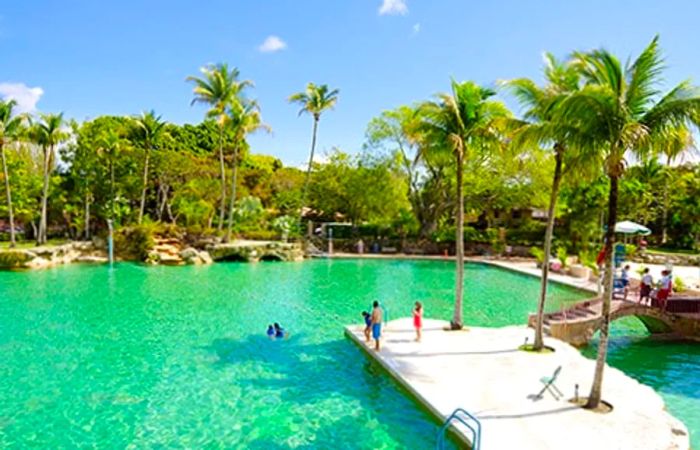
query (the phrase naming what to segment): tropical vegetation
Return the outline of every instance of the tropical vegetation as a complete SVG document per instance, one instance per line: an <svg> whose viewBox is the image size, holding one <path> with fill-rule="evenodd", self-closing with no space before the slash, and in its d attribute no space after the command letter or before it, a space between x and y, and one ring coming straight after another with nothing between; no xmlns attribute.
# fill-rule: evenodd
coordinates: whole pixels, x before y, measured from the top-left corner
<svg viewBox="0 0 700 450"><path fill-rule="evenodd" d="M449 92L382 112L368 123L363 148L332 149L320 163L315 158L320 117L337 105L340 91L314 82L287 99L313 118L308 164L302 168L286 166L275 157L251 153L247 138L252 133L271 130L264 121L260 105L249 96L254 83L240 79L240 70L223 63L205 66L200 75L186 78L193 86L193 104L207 105L200 124L173 124L151 110L138 116L102 116L81 122L67 121L62 114L17 115L12 100L0 101L0 150L4 196L0 204L0 238L14 245L17 240L33 240L42 245L52 238L99 239L113 223L124 241L149 243L148 227L225 241L239 237L265 239L314 238L305 232L307 221L347 223L334 234L337 248L350 247L360 239L408 252L445 252L457 255L453 328L462 328L464 260L465 253L527 253L533 246L543 266L534 348L541 349L549 260L555 252L565 265L569 254L588 265L604 243L607 259L604 310L596 369L588 406L594 408L600 402L609 331L614 224L623 218L640 222L655 231L650 243L672 249L700 251L700 172L692 134L700 121L700 91L688 80L663 92L661 81L665 71L657 37L627 66L607 50L575 52L563 60L546 55L543 84L524 78L500 82L501 94L514 97L524 109L513 115L497 97L498 91L469 81L452 80Z"/></svg>

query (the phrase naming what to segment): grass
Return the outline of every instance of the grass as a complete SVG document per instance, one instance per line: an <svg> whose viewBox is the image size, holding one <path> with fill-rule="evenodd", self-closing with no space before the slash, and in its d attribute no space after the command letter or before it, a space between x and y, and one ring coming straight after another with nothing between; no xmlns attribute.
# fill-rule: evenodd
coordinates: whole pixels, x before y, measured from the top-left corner
<svg viewBox="0 0 700 450"><path fill-rule="evenodd" d="M648 248L646 251L649 253L659 255L698 255L698 252L692 250L684 249L677 249L655 248Z"/></svg>
<svg viewBox="0 0 700 450"><path fill-rule="evenodd" d="M36 247L36 241L17 241L15 249L27 249L31 250L31 249ZM55 246L64 244L70 241L63 239L49 239L46 246ZM9 249L10 245L9 241L2 241L0 244L0 250Z"/></svg>

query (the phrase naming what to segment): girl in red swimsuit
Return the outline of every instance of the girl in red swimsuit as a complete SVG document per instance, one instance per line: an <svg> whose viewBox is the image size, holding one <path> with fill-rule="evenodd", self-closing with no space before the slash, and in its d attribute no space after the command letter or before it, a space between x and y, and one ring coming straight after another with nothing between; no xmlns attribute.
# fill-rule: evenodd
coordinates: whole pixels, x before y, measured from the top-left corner
<svg viewBox="0 0 700 450"><path fill-rule="evenodd" d="M421 342L422 319L423 315L423 308L421 302L417 301L413 310L413 323L416 330L416 341Z"/></svg>

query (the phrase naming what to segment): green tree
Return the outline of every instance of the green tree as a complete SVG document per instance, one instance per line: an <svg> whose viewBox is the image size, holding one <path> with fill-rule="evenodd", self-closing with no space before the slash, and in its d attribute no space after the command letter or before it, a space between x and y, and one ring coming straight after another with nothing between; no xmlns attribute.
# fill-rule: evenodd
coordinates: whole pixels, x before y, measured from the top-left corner
<svg viewBox="0 0 700 450"><path fill-rule="evenodd" d="M455 329L461 329L463 325L462 313L464 272L464 206L463 179L464 161L493 152L502 145L500 126L502 119L508 118L510 114L507 108L500 102L489 99L496 93L469 81L460 83L452 80L452 93L438 94L436 100L424 103L421 107L423 115L422 126L427 144L422 149L423 154L450 152L455 158L457 199L456 218L456 274L455 307L451 327Z"/></svg>
<svg viewBox="0 0 700 450"><path fill-rule="evenodd" d="M12 143L18 140L23 131L24 116L13 116L13 109L16 103L13 99L8 101L0 101L0 157L2 161L2 165L10 229L10 248L15 247L16 243L14 215L12 201L11 185L8 170L6 154L6 147Z"/></svg>
<svg viewBox="0 0 700 450"><path fill-rule="evenodd" d="M681 83L662 96L657 88L663 72L663 64L656 36L637 58L625 67L620 62L614 55L603 49L574 54L573 58L584 80L584 86L578 91L569 96L560 106L559 113L584 130L581 146L591 150L589 156L592 160L602 160L610 186L607 211L607 224L605 245L606 265L601 329L595 373L586 408L597 408L601 400L603 375L608 345L614 270L613 244L615 236L614 228L617 220L618 182L625 169L625 157L627 153L648 154L654 141L666 137L680 126L690 126L694 119L700 117L700 92L687 81Z"/></svg>
<svg viewBox="0 0 700 450"><path fill-rule="evenodd" d="M246 136L259 130L271 131L270 127L262 122L259 107L256 101L242 101L234 103L231 107L229 122L230 126L234 131L235 137L234 145L232 185L228 219L228 225L225 237L225 242L230 241L232 231L235 205L238 167L238 156L240 147L246 144Z"/></svg>
<svg viewBox="0 0 700 450"><path fill-rule="evenodd" d="M658 137L652 137L652 149L665 159L666 167L664 171L665 179L663 190L662 219L662 234L661 243L666 244L668 240L668 222L669 200L669 183L673 173L670 169L674 161L682 160L685 156L693 153L697 154L692 133L692 131L684 124L672 128L660 138Z"/></svg>
<svg viewBox="0 0 700 450"><path fill-rule="evenodd" d="M207 113L207 117L215 119L219 129L218 149L220 168L221 190L218 230L220 233L223 229L226 206L226 181L224 157L224 129L229 118L229 110L237 100L241 92L253 83L247 80L239 81L240 71L236 68L229 69L228 65L224 63L206 66L201 69L202 75L201 79L193 76L187 77L187 81L194 83L192 104L199 103L208 104L210 108Z"/></svg>
<svg viewBox="0 0 700 450"><path fill-rule="evenodd" d="M568 122L562 122L555 113L557 105L578 89L579 75L573 66L559 61L551 54L546 54L544 73L547 84L542 87L536 85L532 80L524 78L512 80L504 84L511 90L525 108L525 123L516 129L512 145L520 147L552 146L555 165L551 185L544 242L544 258L542 264L541 286L538 304L533 350L539 351L543 349L543 332L544 312L547 292L553 234L559 190L565 171L582 170L584 165L574 158L570 143L571 135L577 133L577 129Z"/></svg>
<svg viewBox="0 0 700 450"><path fill-rule="evenodd" d="M49 178L55 164L55 152L57 147L69 138L69 134L64 129L64 124L63 114L41 114L39 121L33 124L31 131L31 137L34 142L42 148L42 165L43 185L41 201L41 215L37 237L37 245L45 244L47 240L47 207L49 192Z"/></svg>
<svg viewBox="0 0 700 450"><path fill-rule="evenodd" d="M300 215L303 215L303 209L305 206L307 195L310 176L312 168L316 144L318 124L322 113L327 110L333 109L337 102L338 98L339 90L335 89L330 90L326 84L318 85L308 82L305 91L296 93L290 96L287 101L301 105L300 114L307 113L313 116L313 127L309 161L306 174L302 196Z"/></svg>
<svg viewBox="0 0 700 450"><path fill-rule="evenodd" d="M149 165L151 153L158 145L165 131L165 122L152 111L142 113L140 117L133 118L132 138L137 141L144 151L143 172L141 193L139 211L137 222L140 226L143 220L148 183ZM114 138L114 143L118 142L118 134L113 134L108 137Z"/></svg>

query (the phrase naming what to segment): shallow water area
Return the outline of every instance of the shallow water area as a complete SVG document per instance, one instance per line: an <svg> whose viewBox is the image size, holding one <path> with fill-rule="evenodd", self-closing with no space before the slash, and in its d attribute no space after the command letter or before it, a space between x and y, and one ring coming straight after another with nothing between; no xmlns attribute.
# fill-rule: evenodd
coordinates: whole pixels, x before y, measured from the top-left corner
<svg viewBox="0 0 700 450"><path fill-rule="evenodd" d="M149 267L122 263L113 268L75 265L37 272L0 272L0 400L0 447L7 448L133 447L176 446L184 447L279 448L433 448L438 424L343 336L343 325L361 321L360 313L376 298L384 304L389 318L409 315L414 301L423 301L427 317L450 318L453 299L453 263L428 261L315 260L298 263L222 264L200 267ZM697 381L687 379L689 368L697 370L698 354L693 347L657 345L631 322L634 338L614 338L609 361L633 376L657 388L669 404L669 409L692 429L700 413ZM465 295L465 322L483 327L525 323L528 312L534 311L540 282L535 278L480 264L468 264ZM554 284L550 292L550 309L586 297L584 293ZM265 335L266 325L278 321L292 334L287 340L270 340Z"/></svg>

